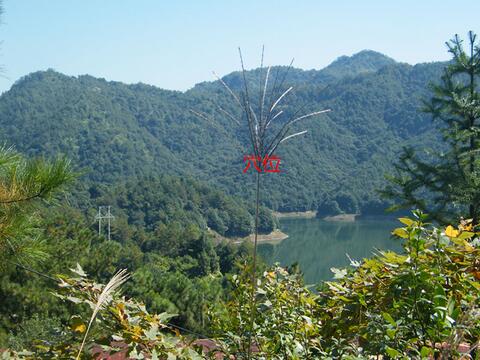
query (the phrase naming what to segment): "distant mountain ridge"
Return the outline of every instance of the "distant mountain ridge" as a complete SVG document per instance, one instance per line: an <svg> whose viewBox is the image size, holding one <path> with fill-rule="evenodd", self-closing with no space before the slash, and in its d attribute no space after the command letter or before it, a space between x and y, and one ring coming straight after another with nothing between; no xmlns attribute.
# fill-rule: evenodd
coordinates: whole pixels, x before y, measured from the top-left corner
<svg viewBox="0 0 480 360"><path fill-rule="evenodd" d="M396 61L389 57L373 50L364 50L351 56L342 56L338 58L325 68L321 69L315 77L317 81L326 81L330 82L346 77L353 77L358 75L377 71L386 66L396 64Z"/></svg>
<svg viewBox="0 0 480 360"><path fill-rule="evenodd" d="M216 103L241 118L241 114L218 82L204 82L185 92L171 91L144 84L128 85L118 82L109 82L86 75L73 78L51 70L33 73L17 81L11 89L0 97L0 140L28 154L53 156L66 153L80 168L89 169L84 179L85 184L122 182L126 179L152 174L191 175L247 199L252 196L252 176L243 174L243 157L249 149L245 123L240 126L219 112ZM329 115L306 121L298 129L309 129L308 135L296 139L279 151L284 173L270 175L262 203L276 210L291 211L321 208L327 202L336 205L339 211L373 213L380 212L385 205L374 191L384 183L384 174L389 171L402 146L437 146L438 133L431 125L430 119L418 111L420 99L429 96L428 83L440 77L444 63L411 65L398 63L384 55L368 50L349 57L340 57L324 69L306 71L293 68L288 75L288 83L296 87L284 108L286 112L302 106L306 112L330 107L333 111ZM241 84L240 73L234 72L222 78L235 89ZM248 81L258 85L259 68L247 72ZM271 70L285 73L286 67L275 67ZM191 110L205 114L205 118L196 116Z"/></svg>
<svg viewBox="0 0 480 360"><path fill-rule="evenodd" d="M351 56L341 56L324 68L317 70L305 70L293 67L289 71L288 77L289 83L294 84L312 83L325 85L346 77L352 77L363 74L375 72L386 66L398 63L387 56L372 50L363 50ZM242 76L241 72L237 71L226 75L222 78L230 87L239 88L242 84ZM217 82L214 81L206 81L193 86L193 90L199 87L208 87ZM260 69L256 68L247 72L250 77L254 78L259 76ZM277 69L286 69L288 66L272 66L272 73Z"/></svg>

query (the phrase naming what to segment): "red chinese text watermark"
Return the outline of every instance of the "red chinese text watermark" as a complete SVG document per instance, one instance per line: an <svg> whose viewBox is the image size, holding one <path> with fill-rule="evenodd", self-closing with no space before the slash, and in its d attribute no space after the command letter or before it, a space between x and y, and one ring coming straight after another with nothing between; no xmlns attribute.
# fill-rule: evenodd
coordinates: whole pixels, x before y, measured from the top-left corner
<svg viewBox="0 0 480 360"><path fill-rule="evenodd" d="M280 163L280 158L275 155L270 155L272 156L267 155L262 159L261 157L253 155L246 155L243 162L247 164L243 170L243 173L246 173L251 166L258 172L273 173L279 173L280 171L279 167Z"/></svg>

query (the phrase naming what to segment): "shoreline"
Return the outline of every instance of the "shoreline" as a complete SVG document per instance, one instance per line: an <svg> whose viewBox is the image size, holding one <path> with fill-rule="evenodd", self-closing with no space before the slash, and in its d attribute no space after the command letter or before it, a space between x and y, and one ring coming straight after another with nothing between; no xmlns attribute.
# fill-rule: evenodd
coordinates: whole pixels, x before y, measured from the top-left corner
<svg viewBox="0 0 480 360"><path fill-rule="evenodd" d="M283 218L313 218L317 216L317 211L313 211L309 210L311 211L297 212L273 212L274 216L276 216L278 219Z"/></svg>
<svg viewBox="0 0 480 360"><path fill-rule="evenodd" d="M297 212L273 212L274 216L278 219L299 218L303 218L307 219L312 218L317 218L317 211L309 210L311 211ZM337 215L327 216L320 218L321 220L335 222L333 221L353 222L357 220L361 215L359 214L339 214Z"/></svg>
<svg viewBox="0 0 480 360"><path fill-rule="evenodd" d="M289 237L289 235L283 232L279 229L274 229L271 233L267 234L258 234L257 243L278 243ZM254 234L251 234L244 237L235 237L231 238L225 237L219 234L213 230L209 229L209 232L214 236L214 240L217 242L225 241L234 243L235 244L239 244L245 241L249 241L254 242Z"/></svg>
<svg viewBox="0 0 480 360"><path fill-rule="evenodd" d="M331 216L327 216L322 219L323 220L331 222L355 222L360 215L361 214L339 214L337 215Z"/></svg>
<svg viewBox="0 0 480 360"><path fill-rule="evenodd" d="M274 229L271 233L267 234L258 234L257 241L257 243L277 243L282 241L289 237L289 235L283 232L279 229ZM235 241L235 243L239 243L249 239L252 243L254 240L254 234L250 234L250 235L243 238L241 238Z"/></svg>

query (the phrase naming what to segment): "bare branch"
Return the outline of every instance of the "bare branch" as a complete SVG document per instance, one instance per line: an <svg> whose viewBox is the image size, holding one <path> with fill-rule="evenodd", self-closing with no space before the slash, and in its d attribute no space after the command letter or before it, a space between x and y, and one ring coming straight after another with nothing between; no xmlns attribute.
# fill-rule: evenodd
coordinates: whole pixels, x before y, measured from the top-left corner
<svg viewBox="0 0 480 360"><path fill-rule="evenodd" d="M289 139L297 136L302 135L308 132L307 130L303 130L305 131L298 132L294 134L288 136L282 139L279 143L279 144Z"/></svg>
<svg viewBox="0 0 480 360"><path fill-rule="evenodd" d="M198 117L203 119L209 121L209 122L213 120L212 119L207 117L207 115L203 114L192 109L189 109L190 113L191 112Z"/></svg>
<svg viewBox="0 0 480 360"><path fill-rule="evenodd" d="M219 105L217 105L217 108L223 113L228 116L228 117L239 125L240 125L240 123L234 116L224 109Z"/></svg>
<svg viewBox="0 0 480 360"><path fill-rule="evenodd" d="M320 114L329 112L332 110L330 109L325 109L327 110L323 110L315 112L310 113L294 119L293 120L289 122L289 126L290 125L300 120L315 116Z"/></svg>
<svg viewBox="0 0 480 360"><path fill-rule="evenodd" d="M237 102L241 107L242 105L239 98L238 97L228 85L214 72L212 72L217 79L217 80L221 82L221 83L227 90Z"/></svg>
<svg viewBox="0 0 480 360"><path fill-rule="evenodd" d="M281 111L280 111L268 121L265 127L265 128L269 128L268 127L273 120L274 120L284 112L282 109Z"/></svg>
<svg viewBox="0 0 480 360"><path fill-rule="evenodd" d="M270 114L282 99L284 97L293 89L293 87L289 87L283 94L282 92L282 95L278 98L270 109Z"/></svg>
<svg viewBox="0 0 480 360"><path fill-rule="evenodd" d="M263 120L263 111L265 99L267 89L268 85L269 76L271 68L272 67L268 67L264 85L262 97L261 101L260 114L260 118L262 122Z"/></svg>

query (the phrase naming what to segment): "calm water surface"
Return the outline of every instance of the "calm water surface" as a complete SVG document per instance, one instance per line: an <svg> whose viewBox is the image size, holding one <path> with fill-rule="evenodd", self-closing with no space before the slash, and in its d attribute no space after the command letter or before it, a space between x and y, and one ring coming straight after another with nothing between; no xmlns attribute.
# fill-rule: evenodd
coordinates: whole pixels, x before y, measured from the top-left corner
<svg viewBox="0 0 480 360"><path fill-rule="evenodd" d="M280 220L280 229L290 237L277 244L262 243L259 247L259 252L266 261L270 263L278 262L285 267L297 262L303 272L307 284L317 283L321 280L330 280L332 276L331 267L342 267L350 264L346 254L356 260L371 256L373 251L377 249L401 251L401 244L399 240L390 238L390 232L401 225L397 220L388 218L361 220L353 222L329 222L318 219L307 219L294 218Z"/></svg>

